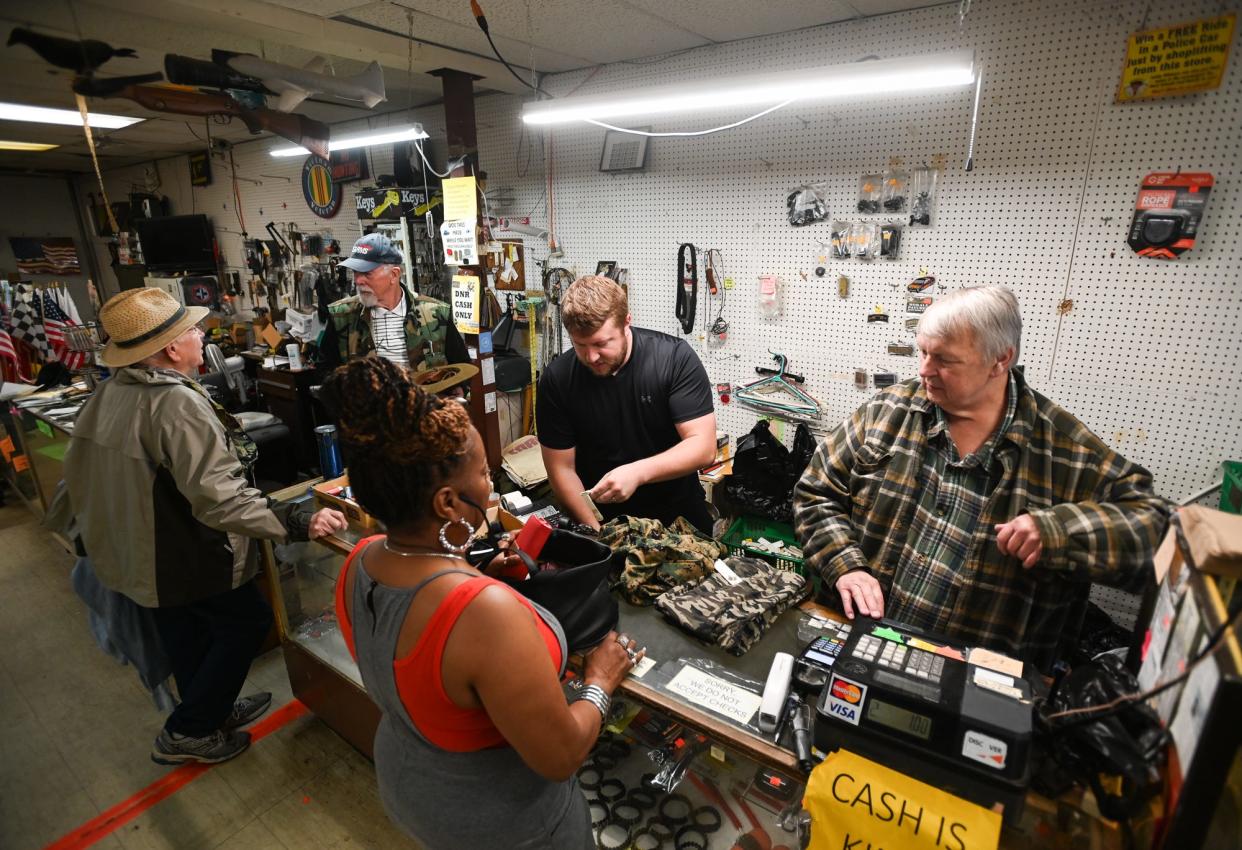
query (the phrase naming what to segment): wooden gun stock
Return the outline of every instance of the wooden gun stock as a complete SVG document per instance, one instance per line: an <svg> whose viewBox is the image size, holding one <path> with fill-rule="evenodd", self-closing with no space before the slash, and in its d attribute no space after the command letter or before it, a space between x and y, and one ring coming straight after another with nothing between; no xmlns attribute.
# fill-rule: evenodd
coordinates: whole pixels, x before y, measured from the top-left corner
<svg viewBox="0 0 1242 850"><path fill-rule="evenodd" d="M317 155L327 159L330 130L327 125L301 115L283 113L268 109L247 109L226 95L142 85L130 85L100 96L120 97L131 100L152 111L195 116L225 115L239 118L252 133L271 132L307 149ZM81 93L94 94L89 91Z"/></svg>

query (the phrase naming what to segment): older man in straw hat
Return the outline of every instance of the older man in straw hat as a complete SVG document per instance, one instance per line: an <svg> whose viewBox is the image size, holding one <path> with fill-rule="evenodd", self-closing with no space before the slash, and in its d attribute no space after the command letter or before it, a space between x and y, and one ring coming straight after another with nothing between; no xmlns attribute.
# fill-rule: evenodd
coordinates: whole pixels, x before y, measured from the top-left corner
<svg viewBox="0 0 1242 850"><path fill-rule="evenodd" d="M267 692L237 700L254 655L270 627L272 613L256 588L257 550L249 538L318 537L347 525L337 511L322 510L307 519L274 504L246 482L244 460L253 460L253 448L232 417L214 404L193 378L203 361L202 333L198 325L208 310L182 306L161 289L127 290L104 304L99 318L110 339L101 357L116 373L100 386L77 420L65 464L65 477L85 547L103 584L151 610L165 651L171 659L181 701L156 739L151 757L158 763L219 762L239 755L249 744L249 734L238 729L264 713L272 698Z"/></svg>

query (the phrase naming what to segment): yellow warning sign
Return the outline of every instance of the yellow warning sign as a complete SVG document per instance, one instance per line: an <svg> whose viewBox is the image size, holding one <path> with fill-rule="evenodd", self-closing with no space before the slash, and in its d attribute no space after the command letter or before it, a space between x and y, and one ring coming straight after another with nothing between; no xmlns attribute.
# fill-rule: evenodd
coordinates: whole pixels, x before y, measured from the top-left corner
<svg viewBox="0 0 1242 850"><path fill-rule="evenodd" d="M995 850L1000 838L1001 815L949 794L843 749L830 754L811 774L803 804L810 812L813 825L809 850L862 850L883 848L909 850Z"/></svg>
<svg viewBox="0 0 1242 850"><path fill-rule="evenodd" d="M1116 99L1117 103L1139 101L1211 90L1219 87L1225 71L1236 24L1236 12L1222 16L1179 24L1171 27L1134 33L1129 37L1124 66Z"/></svg>

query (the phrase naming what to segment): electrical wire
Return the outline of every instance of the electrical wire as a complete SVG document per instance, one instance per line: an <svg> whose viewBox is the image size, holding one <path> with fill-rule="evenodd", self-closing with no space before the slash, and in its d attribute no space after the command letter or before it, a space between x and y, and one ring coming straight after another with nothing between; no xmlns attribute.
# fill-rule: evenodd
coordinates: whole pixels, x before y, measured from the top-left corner
<svg viewBox="0 0 1242 850"><path fill-rule="evenodd" d="M709 338L714 335L718 337L727 333L729 325L722 317L726 297L724 284L725 274L722 254L719 249L712 248L705 251L707 274L714 277L719 300L715 318L708 329ZM704 321L706 326L710 312L710 306L713 296L709 285L708 292L708 308L705 312Z"/></svg>
<svg viewBox="0 0 1242 850"><path fill-rule="evenodd" d="M491 36L486 18L477 0L470 0L471 9L478 25L484 34L495 56L522 85L526 86L539 94L547 94L535 84L530 83L521 77L517 72L500 53Z"/></svg>
<svg viewBox="0 0 1242 850"><path fill-rule="evenodd" d="M455 165L454 161L446 164L446 172L442 173L438 172L430 163L423 152L421 144L419 140L414 140L412 144L422 160L425 166L432 174L443 179L449 178Z"/></svg>
<svg viewBox="0 0 1242 850"><path fill-rule="evenodd" d="M247 230L244 221L234 159L233 150L232 145L229 148L229 159L232 181L232 187L235 204L235 212L241 228L243 239L248 238Z"/></svg>
<svg viewBox="0 0 1242 850"><path fill-rule="evenodd" d="M593 119L582 119L587 123L618 132L649 137L694 137L707 135L738 127L746 124L793 103L795 99L789 99L739 121L702 131L662 132L654 132L631 129L613 125Z"/></svg>

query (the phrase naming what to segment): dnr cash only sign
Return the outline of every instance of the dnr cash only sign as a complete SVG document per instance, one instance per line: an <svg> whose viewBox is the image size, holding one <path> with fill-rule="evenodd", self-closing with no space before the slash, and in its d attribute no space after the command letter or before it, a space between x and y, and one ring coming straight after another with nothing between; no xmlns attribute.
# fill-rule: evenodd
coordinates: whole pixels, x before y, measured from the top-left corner
<svg viewBox="0 0 1242 850"><path fill-rule="evenodd" d="M838 749L812 771L803 802L812 817L810 850L996 850L999 841L1002 816L849 752Z"/></svg>

